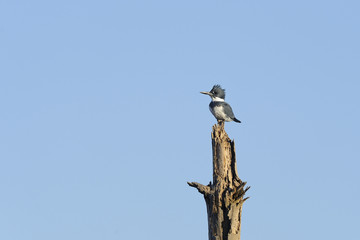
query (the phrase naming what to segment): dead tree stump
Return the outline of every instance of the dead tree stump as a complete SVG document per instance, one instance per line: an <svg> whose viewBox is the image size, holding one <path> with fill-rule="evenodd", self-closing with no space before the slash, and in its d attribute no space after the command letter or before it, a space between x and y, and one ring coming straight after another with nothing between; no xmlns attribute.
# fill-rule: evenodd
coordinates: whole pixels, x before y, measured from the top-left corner
<svg viewBox="0 0 360 240"><path fill-rule="evenodd" d="M243 204L248 198L244 198L245 193L250 187L245 188L246 182L242 182L237 173L235 153L235 146L234 141L231 141L224 129L224 124L215 124L212 129L213 170L213 183L210 183L206 186L196 182L187 182L191 187L195 187L204 196L207 207L209 240L240 240L241 214Z"/></svg>

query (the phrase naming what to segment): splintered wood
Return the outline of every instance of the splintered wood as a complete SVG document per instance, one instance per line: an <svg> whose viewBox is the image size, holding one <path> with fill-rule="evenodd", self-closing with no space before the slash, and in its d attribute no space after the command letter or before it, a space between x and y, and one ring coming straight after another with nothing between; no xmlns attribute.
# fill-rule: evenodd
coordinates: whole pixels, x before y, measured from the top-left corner
<svg viewBox="0 0 360 240"><path fill-rule="evenodd" d="M209 240L240 240L241 218L241 214L243 203L249 198L244 198L245 193L250 187L245 188L246 182L242 182L238 176L236 164L235 147L234 141L231 141L224 129L224 124L217 124L213 126L211 135L212 139L213 163L213 182L211 182L206 186L196 182L188 182L189 186L194 187L204 196L206 202L207 208L209 235Z"/></svg>

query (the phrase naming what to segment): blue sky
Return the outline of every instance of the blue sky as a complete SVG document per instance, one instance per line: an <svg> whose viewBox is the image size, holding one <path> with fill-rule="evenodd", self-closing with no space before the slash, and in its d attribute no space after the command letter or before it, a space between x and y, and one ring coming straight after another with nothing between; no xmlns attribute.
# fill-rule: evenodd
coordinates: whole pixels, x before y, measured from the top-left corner
<svg viewBox="0 0 360 240"><path fill-rule="evenodd" d="M239 176L251 186L242 214L242 240L359 239L360 193L359 183L360 99L360 57L359 2L347 0L337 1L208 1L66 1L0 1L0 191L0 239L12 240L145 239L207 239L207 223L205 201L196 190L187 186L187 180L207 184L212 178L210 130L215 121L208 109L210 98L198 92L210 90L214 84L220 84L227 90L227 98L241 124L227 123L226 129L231 139L235 139Z"/></svg>

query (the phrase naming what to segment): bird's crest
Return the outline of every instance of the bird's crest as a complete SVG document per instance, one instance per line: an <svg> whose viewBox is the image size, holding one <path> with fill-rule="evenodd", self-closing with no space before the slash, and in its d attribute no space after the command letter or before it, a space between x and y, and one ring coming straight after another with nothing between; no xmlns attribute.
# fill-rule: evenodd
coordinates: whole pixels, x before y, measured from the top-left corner
<svg viewBox="0 0 360 240"><path fill-rule="evenodd" d="M215 85L214 85L210 92L217 96L218 97L223 98L221 99L225 99L225 89L221 88L221 86L217 84Z"/></svg>

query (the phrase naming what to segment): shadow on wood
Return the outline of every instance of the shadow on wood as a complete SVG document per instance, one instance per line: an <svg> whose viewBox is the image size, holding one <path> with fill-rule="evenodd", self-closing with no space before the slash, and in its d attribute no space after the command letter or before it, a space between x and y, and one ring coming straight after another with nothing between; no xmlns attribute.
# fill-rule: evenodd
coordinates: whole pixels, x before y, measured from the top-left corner
<svg viewBox="0 0 360 240"><path fill-rule="evenodd" d="M211 182L206 186L196 182L188 182L189 186L197 188L198 191L203 194L206 202L208 219L209 240L240 240L241 218L241 214L243 203L249 198L244 198L245 193L250 187L245 188L246 182L242 182L237 173L235 150L234 141L231 141L224 129L224 124L215 124L212 129L213 170L213 182Z"/></svg>

